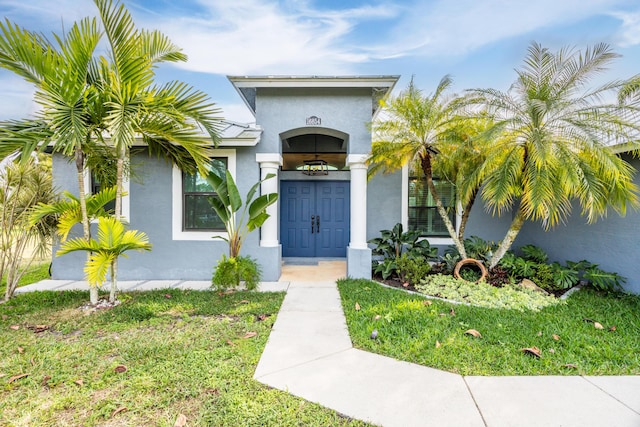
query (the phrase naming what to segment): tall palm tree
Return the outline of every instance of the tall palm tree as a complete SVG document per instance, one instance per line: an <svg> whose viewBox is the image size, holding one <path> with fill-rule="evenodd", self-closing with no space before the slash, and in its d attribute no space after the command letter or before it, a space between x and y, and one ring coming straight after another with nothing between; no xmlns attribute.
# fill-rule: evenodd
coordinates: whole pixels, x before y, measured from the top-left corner
<svg viewBox="0 0 640 427"><path fill-rule="evenodd" d="M565 47L554 53L534 42L529 48L522 67L517 71L518 77L507 93L491 89L470 91L470 104L484 107L494 123L488 132L501 137L493 146L482 168L493 168L485 174L482 196L489 208L497 215L512 210L514 219L490 262L490 267L494 267L510 247L526 220L539 221L547 229L565 221L571 213L573 201L577 201L584 215L590 223L607 214L609 207L624 215L627 206L638 207L638 189L632 181L633 168L611 150L611 143L632 141L639 128L637 114L633 107L603 101L608 92L618 90L622 82L612 82L591 90L586 85L618 56L605 44L599 44L582 52Z"/></svg>
<svg viewBox="0 0 640 427"><path fill-rule="evenodd" d="M90 236L90 225L86 210L84 177L86 148L94 139L94 134L100 131L91 110L99 106L100 102L90 85L94 60L93 55L100 38L96 19L85 18L73 24L66 34L54 37L55 43L42 35L22 28L8 21L0 22L0 66L16 73L35 86L34 100L41 106L34 119L17 120L1 124L0 153L3 157L17 151L21 152L21 161L26 162L33 151L39 151L49 144L52 150L74 158L76 167L83 234L86 239ZM90 294L92 302L97 302L97 289Z"/></svg>
<svg viewBox="0 0 640 427"><path fill-rule="evenodd" d="M54 35L54 42L39 34L24 29L8 21L0 24L0 66L15 72L36 86L35 101L42 106L33 119L0 124L0 157L20 150L23 160L33 151L50 144L53 150L75 158L84 238L90 240L90 231L85 198L84 176L87 156L98 151L96 147L108 147L117 153L117 191L115 215L120 219L123 175L126 170L128 149L137 137L141 137L151 153L167 158L182 169L191 172L197 168L204 173L211 153L210 148L218 142L216 110L205 94L182 82L172 82L159 86L153 85L154 69L159 62L185 60L186 56L160 32L137 30L127 10L117 1L95 0L100 16L101 30L97 18L86 18L74 24L69 32L61 36ZM96 46L104 34L108 40L108 57L96 56ZM97 290L92 287L91 302L97 302ZM201 128L208 133L209 139L201 137Z"/></svg>
<svg viewBox="0 0 640 427"><path fill-rule="evenodd" d="M95 82L101 94L105 95L103 104L105 109L102 124L117 155L117 191L115 217L120 219L124 164L127 160L129 148L133 145L137 137L142 137L152 150L165 152L185 168L195 165L205 174L211 154L210 150L211 144L218 145L219 112L209 100L207 95L182 82L174 81L161 86L154 85L155 67L162 62L186 61L187 57L168 37L159 31L138 30L129 13L120 1L104 0L95 0L101 22L109 45L108 58L99 58L99 81ZM187 155L180 155L180 151L172 149L172 145L180 147ZM202 138L202 129L207 132L209 139Z"/></svg>
<svg viewBox="0 0 640 427"><path fill-rule="evenodd" d="M462 241L458 235L433 181L435 156L444 145L452 143L459 135L455 130L460 123L460 117L456 115L458 99L456 97L446 96L445 92L452 85L452 79L447 75L442 78L434 92L426 97L416 86L412 79L408 87L397 96L383 102L385 118L374 123L372 127L374 138L369 162L370 166L369 175L371 176L381 171L388 172L397 170L407 165L423 173L430 193L436 204L437 210L445 225L449 234L461 256L466 259L466 252Z"/></svg>

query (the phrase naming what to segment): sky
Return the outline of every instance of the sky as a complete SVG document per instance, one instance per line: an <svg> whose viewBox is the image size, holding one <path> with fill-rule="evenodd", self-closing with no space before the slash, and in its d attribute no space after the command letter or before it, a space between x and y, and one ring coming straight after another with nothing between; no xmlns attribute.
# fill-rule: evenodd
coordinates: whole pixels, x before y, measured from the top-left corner
<svg viewBox="0 0 640 427"><path fill-rule="evenodd" d="M580 50L601 42L608 43L620 56L594 85L616 79L624 79L640 73L640 0L299 0L122 0L139 28L160 29L189 56L187 62L176 64L162 64L157 73L157 81L182 80L207 93L220 109L224 119L250 123L255 120L228 80L226 75L316 75L329 76L352 75L401 75L396 92L406 87L412 77L417 87L428 93L433 91L442 77L448 74L454 79L453 92L460 93L467 89L484 88L507 90L513 81L530 45L534 41L554 51L567 46ZM98 14L94 2L86 0L0 0L0 11L4 18L27 29L48 35L61 34L77 19ZM29 118L38 108L32 101L33 88L13 73L0 68L0 120Z"/></svg>

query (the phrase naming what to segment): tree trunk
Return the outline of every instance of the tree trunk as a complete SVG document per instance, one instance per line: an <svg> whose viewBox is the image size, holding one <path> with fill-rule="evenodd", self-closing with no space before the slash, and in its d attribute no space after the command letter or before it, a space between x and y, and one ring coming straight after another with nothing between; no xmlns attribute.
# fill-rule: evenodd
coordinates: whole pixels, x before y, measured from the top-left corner
<svg viewBox="0 0 640 427"><path fill-rule="evenodd" d="M458 237L456 232L441 201L433 182L433 174L431 162L431 157L429 153L427 153L421 157L421 165L426 178L428 187L431 194L436 203L437 210L443 221L447 229L450 236L453 240L456 247L462 259L467 258L466 251L463 244Z"/></svg>
<svg viewBox="0 0 640 427"><path fill-rule="evenodd" d="M490 261L489 269L494 268L500 261L505 254L510 248L512 244L516 238L524 223L525 219L524 215L522 211L521 207L519 207L513 219L509 229L497 249Z"/></svg>
<svg viewBox="0 0 640 427"><path fill-rule="evenodd" d="M124 164L126 153L125 147L118 149L116 169L116 195L114 216L117 221L121 221L122 215L122 206L123 184ZM109 301L114 304L116 298L117 288L118 257L116 257L112 263L111 270L111 287Z"/></svg>
<svg viewBox="0 0 640 427"><path fill-rule="evenodd" d="M475 189L471 195L470 199L464 207L462 212L460 226L458 232L458 239L462 242L464 242L464 234L471 210L475 202L476 196L477 198L478 189Z"/></svg>
<svg viewBox="0 0 640 427"><path fill-rule="evenodd" d="M110 291L109 302L113 304L116 300L117 288L117 256L112 263L111 266L111 287Z"/></svg>
<svg viewBox="0 0 640 427"><path fill-rule="evenodd" d="M84 154L81 147L76 147L75 159L76 163L78 184L79 188L79 197L82 221L83 235L84 239L88 242L91 238L89 218L88 217L86 202L85 184L84 173ZM98 290L96 286L90 286L90 303L95 306L98 302ZM91 254L89 251L87 254L87 261L89 261Z"/></svg>

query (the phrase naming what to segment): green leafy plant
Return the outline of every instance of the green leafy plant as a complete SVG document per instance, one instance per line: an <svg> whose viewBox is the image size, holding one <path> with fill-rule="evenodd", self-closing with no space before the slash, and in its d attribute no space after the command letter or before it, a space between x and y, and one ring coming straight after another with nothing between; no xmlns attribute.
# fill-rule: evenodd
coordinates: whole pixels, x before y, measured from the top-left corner
<svg viewBox="0 0 640 427"><path fill-rule="evenodd" d="M531 310L536 311L546 307L560 303L559 299L530 290L508 285L498 288L484 282L473 283L447 275L433 274L420 281L416 288L419 292L429 295L460 302L468 303L476 306L520 310Z"/></svg>
<svg viewBox="0 0 640 427"><path fill-rule="evenodd" d="M115 302L117 287L117 277L115 269L116 261L119 256L126 256L125 252L132 250L151 251L151 246L145 233L135 230L126 230L122 222L112 217L99 217L97 239L77 238L65 241L58 251L57 255L78 251L85 251L91 253L84 269L87 281L93 286L98 286L106 281L108 272L111 277L111 288L109 302Z"/></svg>
<svg viewBox="0 0 640 427"><path fill-rule="evenodd" d="M261 269L256 260L248 256L226 257L224 254L216 267L212 279L212 283L216 290L224 290L230 288L237 288L243 280L247 290L255 290L261 279Z"/></svg>
<svg viewBox="0 0 640 427"><path fill-rule="evenodd" d="M371 253L381 258L373 261L372 266L374 274L380 274L385 280L395 274L398 274L398 259L405 254L408 259L422 259L424 263L428 264L428 260L437 258L437 248L431 247L427 239L419 240L420 235L420 231L410 231L404 232L403 227L401 223L397 223L391 230L381 230L381 237L370 240L367 242L375 245Z"/></svg>
<svg viewBox="0 0 640 427"><path fill-rule="evenodd" d="M595 263L584 270L583 278L588 281L591 286L599 290L610 291L618 290L622 288L622 284L626 282L626 278L614 272L607 272L601 269Z"/></svg>
<svg viewBox="0 0 640 427"><path fill-rule="evenodd" d="M418 257L412 258L405 253L397 259L396 264L399 276L402 280L414 285L429 274L431 267L427 260L422 257Z"/></svg>
<svg viewBox="0 0 640 427"><path fill-rule="evenodd" d="M217 193L217 197L209 197L208 200L224 224L227 232L227 237L216 237L226 241L229 245L229 258L239 257L242 244L248 233L260 227L270 216L266 211L268 207L276 202L278 197L277 193L264 194L254 199L257 189L263 181L273 178L275 174L269 174L262 180L252 186L246 196L244 204L236 184L229 170L222 171L215 162L212 172L207 176L207 180ZM239 214L239 218L235 217Z"/></svg>
<svg viewBox="0 0 640 427"><path fill-rule="evenodd" d="M521 247L520 249L523 254L523 258L527 260L533 261L539 264L546 264L548 260L548 256L545 251L534 245L530 244Z"/></svg>
<svg viewBox="0 0 640 427"><path fill-rule="evenodd" d="M553 291L557 289L554 274L554 270L552 266L548 264L537 264L535 269L535 273L532 279L541 289Z"/></svg>
<svg viewBox="0 0 640 427"><path fill-rule="evenodd" d="M563 266L555 261L551 266L553 270L554 282L556 289L568 289L576 285L579 281L579 271L575 269L568 266Z"/></svg>
<svg viewBox="0 0 640 427"><path fill-rule="evenodd" d="M514 262L514 266L512 271L517 277L531 279L535 276L537 265L534 261L527 260L521 257L517 257Z"/></svg>

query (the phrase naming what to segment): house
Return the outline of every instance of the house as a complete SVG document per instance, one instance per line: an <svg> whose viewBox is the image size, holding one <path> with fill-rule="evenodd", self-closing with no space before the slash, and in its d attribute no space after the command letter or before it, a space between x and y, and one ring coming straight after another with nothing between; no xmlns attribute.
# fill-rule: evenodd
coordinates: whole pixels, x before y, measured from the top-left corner
<svg viewBox="0 0 640 427"><path fill-rule="evenodd" d="M394 174L378 175L368 181L366 160L371 147L370 124L379 111L379 100L391 92L400 76L282 77L228 77L257 120L254 126L225 121L221 143L215 151L215 158L223 162L234 177L243 195L262 177L275 173L275 178L263 181L261 193L278 192L280 200L267 211L271 216L259 230L248 235L241 252L256 258L263 268L263 280L275 281L279 279L283 258L345 258L347 263L347 275L356 278L371 278L371 250L366 241L397 223L423 227L430 242L440 247L452 244L433 206L425 206L424 198L416 197L416 180L405 170ZM226 243L212 237L224 235L224 229L205 199L213 193L201 176L186 174L162 160L132 150L131 162L135 178L124 185L128 195L123 202L123 213L134 229L144 231L153 245L152 253L134 253L119 263L119 280L154 279L210 280L215 263L228 249ZM640 216L633 212L623 219L614 216L588 227L581 218L573 218L568 225L559 227L552 233L545 233L535 224L527 224L516 241L516 246L533 243L547 250L553 259L591 260L606 270L615 271L629 278L628 289L640 294L640 263L634 262L640 252L632 230L639 230ZM496 241L503 237L511 219L508 215L494 219L484 212L481 204L477 202L465 233ZM52 274L54 279L81 279L84 254L71 254L53 259ZM73 191L77 186L74 166L60 155L53 155L54 185ZM638 160L629 159L638 168Z"/></svg>

